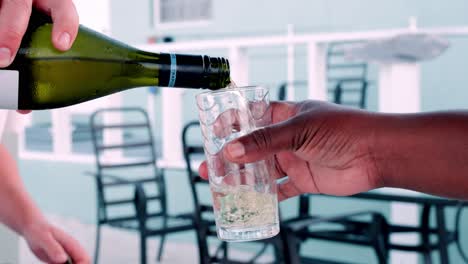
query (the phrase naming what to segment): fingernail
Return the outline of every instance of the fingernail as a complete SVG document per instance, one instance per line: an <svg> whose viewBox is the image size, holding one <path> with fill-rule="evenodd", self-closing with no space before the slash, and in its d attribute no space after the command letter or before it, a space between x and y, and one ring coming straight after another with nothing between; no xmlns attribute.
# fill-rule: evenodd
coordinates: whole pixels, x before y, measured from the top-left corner
<svg viewBox="0 0 468 264"><path fill-rule="evenodd" d="M59 263L66 263L67 259L68 261L68 256L64 253L59 253L61 254L57 254L55 257L55 261Z"/></svg>
<svg viewBox="0 0 468 264"><path fill-rule="evenodd" d="M67 49L69 48L70 42L70 38L71 38L69 33L65 32L63 32L60 36L58 42L59 40L59 44L62 48Z"/></svg>
<svg viewBox="0 0 468 264"><path fill-rule="evenodd" d="M5 67L9 65L11 61L11 53L10 49L3 47L1 48L0 49L0 67Z"/></svg>
<svg viewBox="0 0 468 264"><path fill-rule="evenodd" d="M238 142L236 142L228 145L227 148L228 151L231 156L231 157L235 158L239 158L245 155L245 149L242 143Z"/></svg>

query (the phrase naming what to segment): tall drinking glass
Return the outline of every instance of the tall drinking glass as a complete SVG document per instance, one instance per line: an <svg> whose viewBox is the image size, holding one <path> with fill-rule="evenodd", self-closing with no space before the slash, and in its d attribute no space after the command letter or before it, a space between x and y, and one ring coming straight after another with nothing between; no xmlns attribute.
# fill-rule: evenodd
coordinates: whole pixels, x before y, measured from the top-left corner
<svg viewBox="0 0 468 264"><path fill-rule="evenodd" d="M232 88L202 93L196 97L199 111L199 117L203 136L204 148L207 159L209 179L213 202L218 238L227 241L246 241L264 239L274 236L279 233L279 224L276 180L271 177L273 167L272 158L252 163L242 164L232 163L225 158L222 151L228 142L271 123L271 111L269 101L269 90L262 86Z"/></svg>

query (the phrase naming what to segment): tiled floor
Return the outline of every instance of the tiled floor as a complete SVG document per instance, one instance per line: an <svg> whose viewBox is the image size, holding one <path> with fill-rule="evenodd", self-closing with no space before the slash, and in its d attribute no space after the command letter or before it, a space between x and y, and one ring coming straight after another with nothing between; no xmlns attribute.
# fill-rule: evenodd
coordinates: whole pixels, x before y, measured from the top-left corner
<svg viewBox="0 0 468 264"><path fill-rule="evenodd" d="M138 239L135 234L107 228L103 228L101 248L101 253L100 263L106 264L110 263L115 264L138 264L139 258ZM75 220L54 216L49 216L50 220L76 238L85 248L91 256L94 249L95 233L95 226L83 224ZM198 255L196 245L187 242L183 243L169 239L166 243L163 259L161 263L165 264L174 263L198 263ZM33 264L40 263L29 250L25 241L21 241L20 248L20 264ZM148 264L155 263L158 241L153 239L148 242ZM235 251L231 254L238 259L248 259L251 254L239 251ZM272 261L270 256L266 256L261 259L262 262Z"/></svg>

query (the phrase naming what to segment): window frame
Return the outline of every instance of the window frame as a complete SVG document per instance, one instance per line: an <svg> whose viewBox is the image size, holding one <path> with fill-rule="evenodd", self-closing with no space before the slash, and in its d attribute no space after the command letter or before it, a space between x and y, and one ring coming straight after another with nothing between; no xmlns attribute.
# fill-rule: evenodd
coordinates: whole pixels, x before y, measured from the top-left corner
<svg viewBox="0 0 468 264"><path fill-rule="evenodd" d="M153 6L152 11L153 19L153 23L152 23L154 28L160 30L169 29L190 28L207 26L211 24L213 20L213 13L209 19L196 19L188 21L174 22L161 22L161 0L151 0ZM212 5L214 4L214 0L210 0Z"/></svg>

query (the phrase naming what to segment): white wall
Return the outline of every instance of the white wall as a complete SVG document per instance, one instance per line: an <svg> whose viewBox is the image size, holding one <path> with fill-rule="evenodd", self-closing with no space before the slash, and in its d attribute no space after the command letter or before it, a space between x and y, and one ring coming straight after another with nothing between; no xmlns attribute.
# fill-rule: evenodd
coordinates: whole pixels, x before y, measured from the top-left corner
<svg viewBox="0 0 468 264"><path fill-rule="evenodd" d="M100 32L108 34L111 32L110 19L110 0L74 0L75 5L77 9L80 19L80 24L84 25Z"/></svg>
<svg viewBox="0 0 468 264"><path fill-rule="evenodd" d="M4 226L0 224L0 263L11 264L18 263L19 253L18 247L19 245L19 239L17 235L10 230L8 229Z"/></svg>

